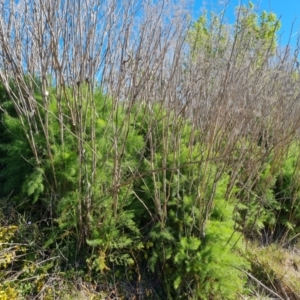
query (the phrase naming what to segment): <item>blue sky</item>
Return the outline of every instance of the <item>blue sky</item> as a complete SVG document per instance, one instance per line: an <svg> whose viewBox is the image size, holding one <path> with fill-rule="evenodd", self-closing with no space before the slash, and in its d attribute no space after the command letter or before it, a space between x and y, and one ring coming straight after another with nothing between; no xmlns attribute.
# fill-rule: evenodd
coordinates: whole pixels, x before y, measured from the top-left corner
<svg viewBox="0 0 300 300"><path fill-rule="evenodd" d="M279 44L283 46L288 44L289 37L291 33L291 34L290 46L295 47L297 40L297 35L300 34L300 0L252 0L252 2L255 6L258 12L263 10L270 11L274 12L281 21L281 28L279 32L280 37ZM208 12L209 11L215 11L220 12L225 5L221 3L228 3L226 11L227 11L226 16L229 23L234 23L235 18L234 15L234 8L240 4L246 5L248 2L248 0L227 0L223 1L215 0L195 0L194 11L195 17L199 16L202 8L206 8ZM292 33L290 32L294 20L294 27L293 25Z"/></svg>

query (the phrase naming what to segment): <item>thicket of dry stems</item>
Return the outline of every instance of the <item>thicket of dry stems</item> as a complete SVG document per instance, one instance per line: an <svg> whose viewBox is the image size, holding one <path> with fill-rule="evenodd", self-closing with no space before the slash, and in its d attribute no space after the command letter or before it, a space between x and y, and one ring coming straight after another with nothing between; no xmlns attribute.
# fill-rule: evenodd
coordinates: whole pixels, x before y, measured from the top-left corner
<svg viewBox="0 0 300 300"><path fill-rule="evenodd" d="M299 99L299 81L296 77L295 60L288 50L278 50L274 58L270 58L270 51L247 48L247 41L242 32L234 38L229 36L224 51L211 55L199 50L190 56L187 38L191 23L185 4L166 0L158 2L129 0L123 1L106 1L88 0L84 1L58 0L54 1L33 0L29 1L2 1L0 7L0 80L10 95L22 124L31 130L25 131L38 167L42 163L35 143L36 133L49 137L48 91L54 87L59 114L56 116L60 125L60 141L63 146L65 140L66 124L72 123L72 132L78 139L77 151L81 172L78 176L78 189L81 195L78 209L80 213L81 240L85 240L84 222L88 209L92 206L93 196L83 184L86 168L82 153L86 142L84 136L86 118L80 109L83 105L92 108L92 122L96 123L97 113L94 108L93 91L99 86L114 102L111 119L115 120L120 103L128 113L128 122L136 122L129 117L132 106L138 102L146 103L146 113L151 115L152 105L157 102L169 112L166 123L170 127L164 129L163 152L165 163L171 148L174 153L174 174L180 175L179 155L181 130L186 122L191 122L194 130L190 138L190 148L199 147L203 154L197 162L189 161L185 163L196 163L202 175L197 182L198 188L197 202L204 216L197 225L203 231L213 204L213 193L209 199L205 198L207 186L211 175L208 162L214 162L219 166L214 181L214 191L220 177L229 165L231 169L231 177L227 195L230 196L230 190L237 181L242 182L246 195L251 193L251 188L258 179L264 161L270 152L274 150L274 160L280 163L288 147L298 134L300 122ZM118 205L118 192L125 180L122 176L122 148L117 147L120 133L124 135L129 124L123 123L123 131L116 128L112 148L114 152L113 183L112 190L116 215ZM163 224L167 217L167 205L169 198L166 180L162 189L156 186L154 202L157 217ZM155 171L155 146L151 129L146 135L151 149L150 162L153 167L153 183L157 182L157 176L166 172L165 168ZM52 177L47 179L52 188L53 203L59 196L54 163ZM39 104L34 98L33 89L36 84L35 78L40 78L43 103ZM97 175L97 156L94 150L92 172L87 177L92 186ZM62 97L70 110L68 115L63 114L61 107ZM47 156L51 161L52 155L51 144L47 141ZM95 148L95 133L92 129L90 147ZM18 93L14 93L9 84L13 77ZM174 139L167 139L167 133L171 129ZM148 121L154 126L156 121L153 113L153 120ZM265 148L255 147L259 141ZM240 178L242 169L247 178ZM40 113L42 109L46 112L43 118ZM66 91L72 88L72 96ZM182 115L184 121L177 122ZM81 87L88 84L88 90ZM43 132L37 132L41 125Z"/></svg>

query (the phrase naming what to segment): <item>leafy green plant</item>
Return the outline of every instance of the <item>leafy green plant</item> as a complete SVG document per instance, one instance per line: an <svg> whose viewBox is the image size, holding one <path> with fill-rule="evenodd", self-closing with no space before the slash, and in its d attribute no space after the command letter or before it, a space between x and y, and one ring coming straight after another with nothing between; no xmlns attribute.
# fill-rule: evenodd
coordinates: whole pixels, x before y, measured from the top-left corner
<svg viewBox="0 0 300 300"><path fill-rule="evenodd" d="M3 259L4 278L9 266L22 282L16 291L23 297L62 297L55 292L58 280L82 277L90 283L105 282L126 290L124 282L131 285L131 294L144 290L149 298L162 289L163 299L233 299L243 290L249 265L243 255L244 237L259 238L266 230L288 242L298 235L299 200L298 162L290 157L299 155L297 148L290 147L292 139L297 139L299 109L296 104L299 90L295 70L288 74L295 60L279 57L273 61L277 49L276 34L281 24L273 13L256 14L252 4L237 8L237 21L232 31L223 21L223 16L204 14L190 27L190 20L177 9L167 19L162 19L167 3L141 1L141 13L136 14L133 2L122 1L108 10L92 1L47 7L47 18L42 18L44 9L39 1L22 7L13 2L4 2L0 17L4 24L12 22L13 26L4 26L0 34L4 72L0 74L0 169L0 199L22 222L13 238L27 245L19 261L5 247ZM15 286L7 283L8 293L13 294ZM36 24L44 30L32 31ZM19 47L12 47L19 36ZM293 112L290 123L285 119ZM50 278L52 287L48 293ZM292 91L292 98L286 90Z"/></svg>

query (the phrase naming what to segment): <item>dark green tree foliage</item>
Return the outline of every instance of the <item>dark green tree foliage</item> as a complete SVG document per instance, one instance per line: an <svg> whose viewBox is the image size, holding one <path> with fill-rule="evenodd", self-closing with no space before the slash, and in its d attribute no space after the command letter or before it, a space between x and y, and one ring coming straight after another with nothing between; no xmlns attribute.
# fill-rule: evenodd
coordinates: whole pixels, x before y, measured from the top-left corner
<svg viewBox="0 0 300 300"><path fill-rule="evenodd" d="M299 147L297 143L293 143L290 147L286 157L279 171L276 175L276 181L273 187L273 191L276 203L273 208L274 217L276 221L273 225L271 233L271 237L273 241L281 241L283 244L293 240L295 236L299 233L299 227L300 213L299 206L300 196L299 192L300 187L299 176Z"/></svg>
<svg viewBox="0 0 300 300"><path fill-rule="evenodd" d="M26 178L33 170L32 162L32 153L21 125L20 121L17 117L12 103L9 99L8 95L1 85L0 96L0 104L2 108L0 112L0 171L0 181L1 185L0 192L0 197L6 198L10 195L19 195L22 191L22 185Z"/></svg>

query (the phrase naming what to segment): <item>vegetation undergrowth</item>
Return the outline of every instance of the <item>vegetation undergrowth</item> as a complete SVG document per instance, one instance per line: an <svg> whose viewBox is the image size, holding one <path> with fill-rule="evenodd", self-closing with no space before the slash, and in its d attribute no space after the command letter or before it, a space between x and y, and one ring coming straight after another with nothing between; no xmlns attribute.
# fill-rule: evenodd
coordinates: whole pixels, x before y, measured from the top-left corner
<svg viewBox="0 0 300 300"><path fill-rule="evenodd" d="M255 296L256 291L279 297L299 298L298 254L286 251L297 246L299 234L299 126L300 122L299 89L299 72L295 67L295 55L277 45L277 33L281 24L273 13L257 13L253 4L237 7L235 26L223 23L223 15L204 13L193 25L183 3L136 1L103 1L100 6L93 0L82 2L62 1L59 5L33 0L25 3L4 3L0 16L0 50L1 54L0 91L0 299L112 299L236 299Z"/></svg>

